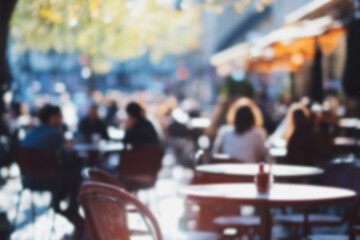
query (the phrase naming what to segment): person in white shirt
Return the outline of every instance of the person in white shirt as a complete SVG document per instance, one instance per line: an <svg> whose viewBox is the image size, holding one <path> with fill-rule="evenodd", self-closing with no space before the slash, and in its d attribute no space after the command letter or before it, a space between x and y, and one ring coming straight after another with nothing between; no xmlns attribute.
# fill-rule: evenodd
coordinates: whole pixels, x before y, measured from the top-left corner
<svg viewBox="0 0 360 240"><path fill-rule="evenodd" d="M233 117L233 120L228 118L229 125L224 126L220 128L214 143L213 153L221 153L229 155L231 158L239 160L240 162L255 163L265 159L268 153L268 151L265 146L267 135L265 130L262 126L262 119L260 111L254 103L249 99L243 98L238 100L229 111L228 117Z"/></svg>

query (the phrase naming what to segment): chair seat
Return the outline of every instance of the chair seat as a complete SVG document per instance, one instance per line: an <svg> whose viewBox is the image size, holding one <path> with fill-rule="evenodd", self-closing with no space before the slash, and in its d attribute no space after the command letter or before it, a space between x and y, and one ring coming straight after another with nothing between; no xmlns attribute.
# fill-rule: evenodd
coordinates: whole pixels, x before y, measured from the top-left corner
<svg viewBox="0 0 360 240"><path fill-rule="evenodd" d="M349 240L349 237L346 235L339 235L323 234L316 234L318 235L313 235L308 237L309 240Z"/></svg>
<svg viewBox="0 0 360 240"><path fill-rule="evenodd" d="M312 226L326 226L333 225L337 226L342 224L342 218L337 216L330 215L314 214L309 214L308 221L309 219L309 224ZM304 223L304 215L302 214L291 214L289 215L280 215L275 217L275 221L282 224L301 225Z"/></svg>
<svg viewBox="0 0 360 240"><path fill-rule="evenodd" d="M222 227L236 228L239 227L256 227L260 225L260 218L256 216L231 216L227 217L219 217L214 219L214 223L219 226Z"/></svg>

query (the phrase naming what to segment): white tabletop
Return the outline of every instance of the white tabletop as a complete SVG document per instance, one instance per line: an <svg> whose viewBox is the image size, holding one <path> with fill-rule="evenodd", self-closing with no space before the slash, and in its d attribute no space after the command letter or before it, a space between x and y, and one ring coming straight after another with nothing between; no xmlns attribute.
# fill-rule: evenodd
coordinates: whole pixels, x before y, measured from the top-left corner
<svg viewBox="0 0 360 240"><path fill-rule="evenodd" d="M336 137L334 140L334 144L337 146L354 146L352 147L360 146L360 142L359 139L351 137Z"/></svg>
<svg viewBox="0 0 360 240"><path fill-rule="evenodd" d="M248 205L259 206L281 206L286 205L290 206L301 205L313 205L332 204L355 200L356 196L356 192L350 190L339 188L310 185L300 184L288 184L274 183L268 194L259 194L257 191L254 183L242 183L240 184L216 184L194 185L184 186L179 188L178 192L194 200L208 202L206 203Z"/></svg>
<svg viewBox="0 0 360 240"><path fill-rule="evenodd" d="M259 169L259 164L244 164L240 163L238 164L234 164L213 164L201 165L196 167L196 171L203 174L217 175L233 177L239 177L252 178L258 173ZM302 178L311 177L323 174L325 172L321 169L316 167L301 166L278 164L272 164L272 173L275 179L281 180L297 178ZM265 170L269 172L269 166L265 164Z"/></svg>

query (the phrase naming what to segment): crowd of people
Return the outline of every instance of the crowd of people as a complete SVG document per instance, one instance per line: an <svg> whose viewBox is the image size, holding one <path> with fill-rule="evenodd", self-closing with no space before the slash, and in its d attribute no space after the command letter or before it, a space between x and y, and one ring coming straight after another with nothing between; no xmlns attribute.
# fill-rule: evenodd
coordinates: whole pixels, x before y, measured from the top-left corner
<svg viewBox="0 0 360 240"><path fill-rule="evenodd" d="M198 129L192 129L188 127L189 119L204 116L211 118L211 125L200 130L200 135L207 135L211 144L207 147L213 154L220 153L225 154L240 162L255 163L267 161L270 156L269 147L277 146L279 139L285 143L281 146L287 148L286 163L300 165L316 165L323 161L329 160L332 156L329 150L336 132L338 117L328 108L304 100L290 105L284 118L274 132L268 132L265 127L264 113L253 100L246 98L230 99L226 104L221 103L226 114L220 114L216 108L212 116L201 112L201 107L195 102L188 101L181 105L172 96L147 107L143 102L129 100L124 108L117 105L116 101L106 101L107 110L105 114L99 114L104 106L99 106L95 100L85 115L78 123L77 130L73 132L74 138L69 137L68 133L73 129L64 123L67 113L63 112L61 106L46 104L37 112L37 118L32 117L26 108L14 103L1 121L1 165L4 166L16 160L12 158L12 153L18 148L33 148L42 149L50 152L59 160L59 186L54 194L53 206L56 211L64 215L73 223L80 234L83 230L84 225L82 219L74 209L78 208L77 196L81 180L81 161L73 161L78 157L69 144L69 140L90 143L94 143L100 140L110 140L108 126L122 127L125 131L122 140L125 144L151 146L173 147L168 139L179 137L183 138L197 136ZM71 200L68 210L64 211L60 209L59 202L68 195ZM20 129L13 123L28 117L26 127ZM182 151L186 151L182 146Z"/></svg>

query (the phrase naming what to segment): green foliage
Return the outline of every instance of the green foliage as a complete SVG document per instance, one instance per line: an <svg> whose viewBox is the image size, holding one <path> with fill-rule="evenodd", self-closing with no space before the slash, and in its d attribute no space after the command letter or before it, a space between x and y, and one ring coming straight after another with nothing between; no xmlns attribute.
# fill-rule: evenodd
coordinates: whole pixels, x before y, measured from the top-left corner
<svg viewBox="0 0 360 240"><path fill-rule="evenodd" d="M198 47L198 42L200 31L200 9L195 6L184 11L175 10L173 0L43 0L19 0L11 21L11 36L15 42L14 51L25 51L33 49L45 52L52 50L61 53L70 53L75 52L88 55L93 59L111 59L122 61L137 57L149 52L151 59L155 62L159 61L165 54L180 54Z"/></svg>

